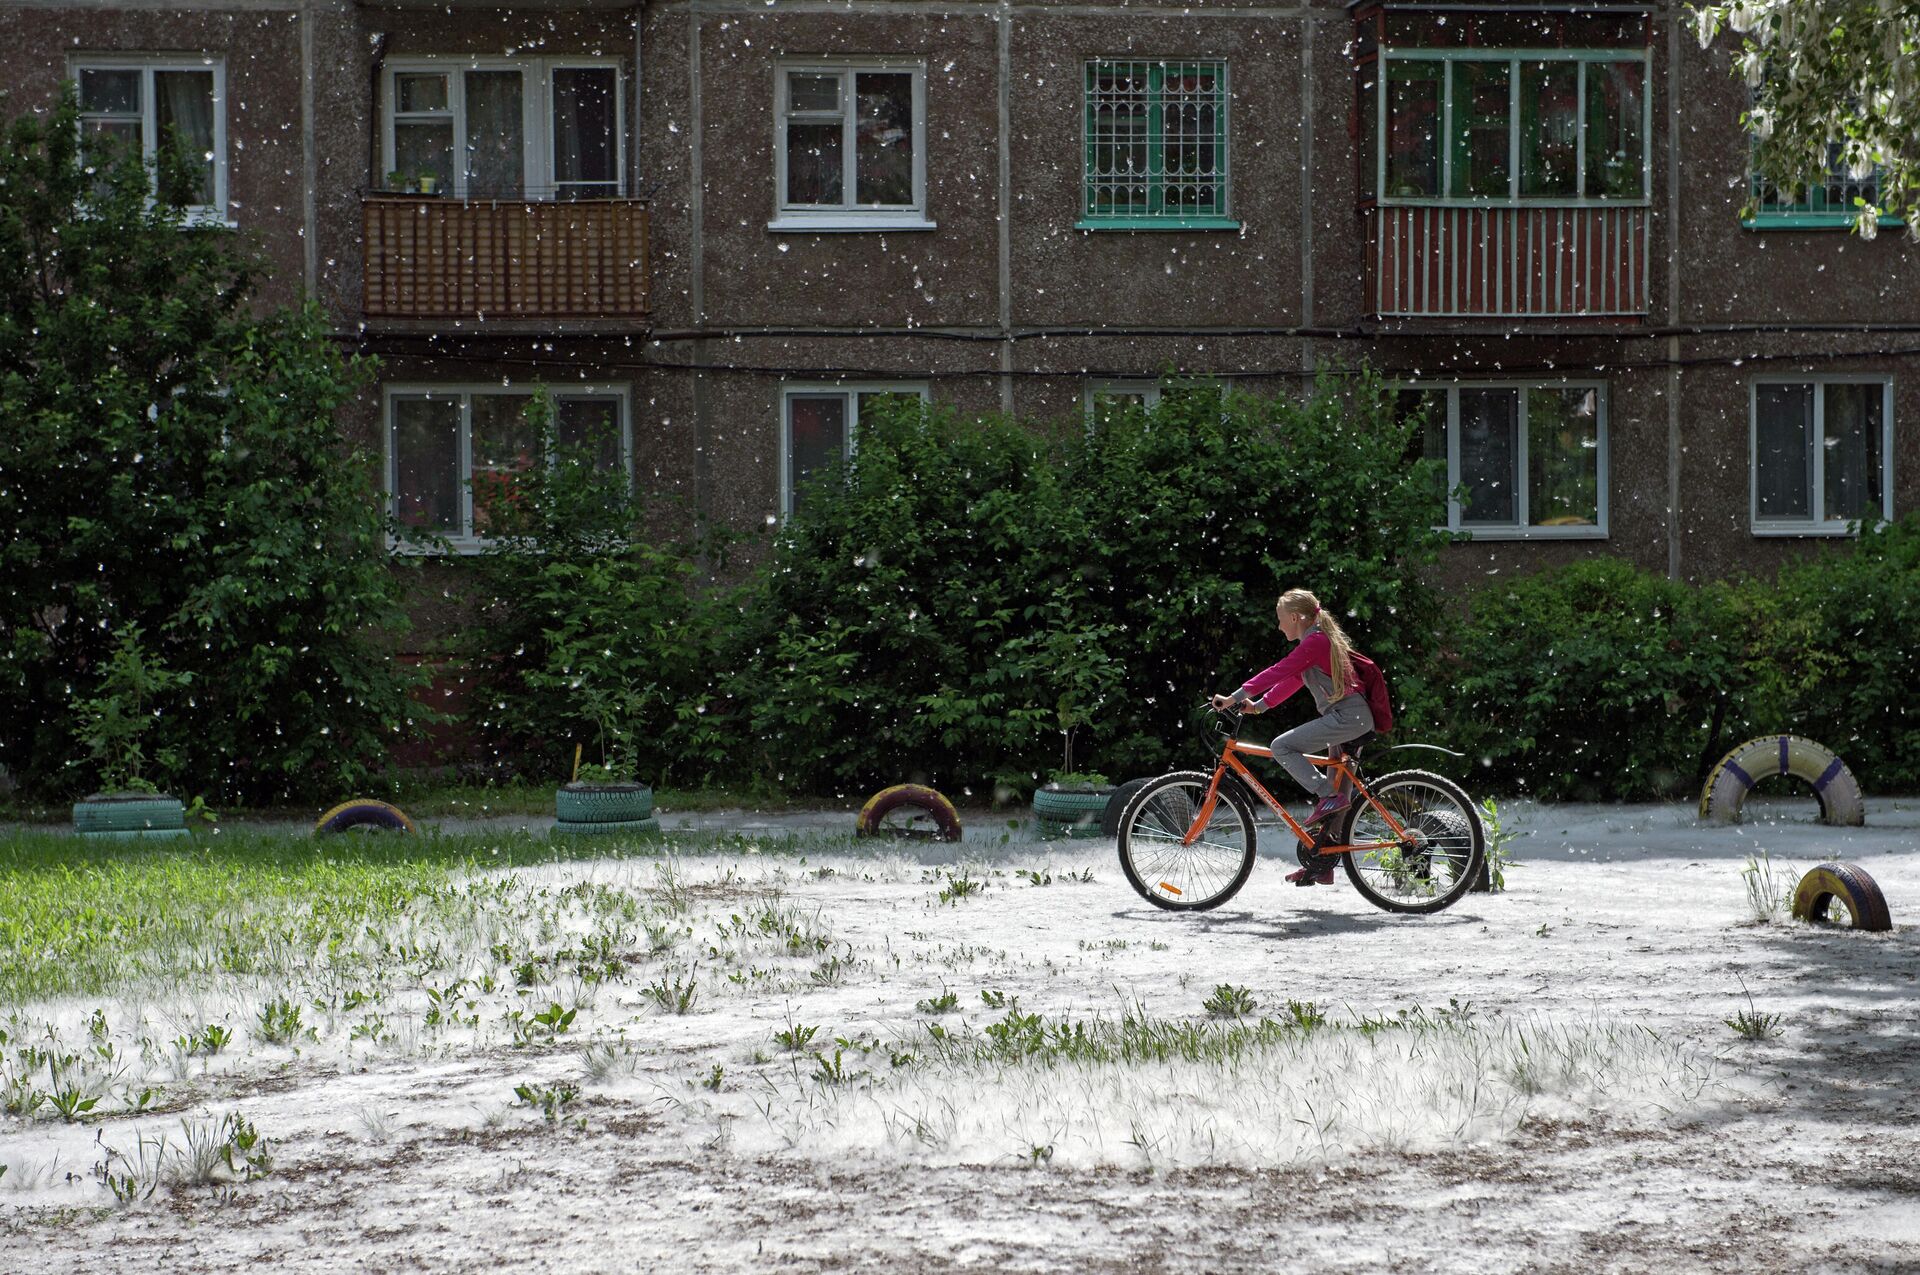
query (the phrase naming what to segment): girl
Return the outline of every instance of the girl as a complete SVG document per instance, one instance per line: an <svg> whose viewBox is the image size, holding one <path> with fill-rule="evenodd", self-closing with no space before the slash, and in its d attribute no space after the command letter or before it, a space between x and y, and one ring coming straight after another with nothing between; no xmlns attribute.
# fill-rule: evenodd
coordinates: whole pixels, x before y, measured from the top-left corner
<svg viewBox="0 0 1920 1275"><path fill-rule="evenodd" d="M1216 710L1243 707L1250 713L1263 712L1288 698L1303 685L1311 689L1320 717L1273 738L1271 746L1274 758L1296 782L1318 798L1305 822L1309 826L1322 822L1350 804L1347 792L1337 790L1329 777L1306 760L1306 754L1355 740L1373 730L1375 723L1350 659L1351 643L1335 618L1322 609L1316 596L1304 589L1290 589L1279 597L1276 610L1279 628L1297 646L1278 662L1251 678L1234 693L1211 697ZM1332 884L1332 872L1303 869L1287 878L1300 885Z"/></svg>

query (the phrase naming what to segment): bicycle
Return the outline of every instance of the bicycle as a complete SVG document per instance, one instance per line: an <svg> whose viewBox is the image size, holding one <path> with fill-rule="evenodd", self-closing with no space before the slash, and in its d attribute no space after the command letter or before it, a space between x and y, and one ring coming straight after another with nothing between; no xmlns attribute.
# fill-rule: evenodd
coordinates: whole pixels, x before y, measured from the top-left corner
<svg viewBox="0 0 1920 1275"><path fill-rule="evenodd" d="M1256 841L1252 796L1259 796L1296 836L1301 867L1318 872L1340 862L1353 886L1371 903L1389 912L1427 914L1449 907L1471 888L1485 862L1485 831L1474 805L1459 786L1438 774L1412 769L1392 772L1369 783L1362 777L1357 754L1378 737L1371 734L1309 762L1351 787L1351 804L1333 815L1317 836L1298 823L1252 773L1242 758L1273 756L1270 748L1237 739L1242 713L1207 707L1202 722L1203 738L1220 740L1219 759L1212 771L1175 771L1148 782L1135 795L1120 817L1117 846L1122 870L1132 887L1152 904L1169 910L1202 911L1220 906L1241 890L1255 865Z"/></svg>

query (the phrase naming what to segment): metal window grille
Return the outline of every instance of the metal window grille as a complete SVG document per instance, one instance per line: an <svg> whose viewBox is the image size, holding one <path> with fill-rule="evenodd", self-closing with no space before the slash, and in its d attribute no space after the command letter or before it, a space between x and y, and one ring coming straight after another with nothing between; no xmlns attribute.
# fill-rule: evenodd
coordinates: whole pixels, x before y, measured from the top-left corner
<svg viewBox="0 0 1920 1275"><path fill-rule="evenodd" d="M1227 215L1226 78L1224 62L1096 61L1086 65L1086 128L1085 213L1090 217L1176 219Z"/></svg>
<svg viewBox="0 0 1920 1275"><path fill-rule="evenodd" d="M1838 146L1830 146L1828 167L1823 179L1810 187L1797 199L1766 181L1756 172L1752 178L1754 198L1759 216L1832 216L1850 218L1857 215L1856 197L1867 203L1878 202L1878 171L1857 178L1850 176L1846 166L1839 161Z"/></svg>

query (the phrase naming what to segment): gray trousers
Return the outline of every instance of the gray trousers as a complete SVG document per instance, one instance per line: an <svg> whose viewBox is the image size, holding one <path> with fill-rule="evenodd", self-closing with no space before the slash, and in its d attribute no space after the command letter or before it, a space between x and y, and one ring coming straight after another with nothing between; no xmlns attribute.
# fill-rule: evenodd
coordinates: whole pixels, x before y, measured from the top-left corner
<svg viewBox="0 0 1920 1275"><path fill-rule="evenodd" d="M1316 797L1330 796L1334 786L1330 777L1306 760L1306 754L1320 752L1330 745L1350 742L1374 729L1373 717L1364 697L1355 692L1332 704L1322 716L1273 738L1271 745L1274 758L1294 780Z"/></svg>

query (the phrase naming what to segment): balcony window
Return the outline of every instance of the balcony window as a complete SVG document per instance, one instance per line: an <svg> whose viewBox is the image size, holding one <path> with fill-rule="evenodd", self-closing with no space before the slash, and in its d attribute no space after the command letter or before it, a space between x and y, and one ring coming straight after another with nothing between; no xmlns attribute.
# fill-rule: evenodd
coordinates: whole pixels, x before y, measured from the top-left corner
<svg viewBox="0 0 1920 1275"><path fill-rule="evenodd" d="M776 76L776 161L777 213L772 229L843 230L927 229L925 187L925 71L919 64L880 63L782 66Z"/></svg>
<svg viewBox="0 0 1920 1275"><path fill-rule="evenodd" d="M1376 139L1381 200L1508 205L1530 203L1571 205L1646 202L1649 189L1646 142L1651 124L1645 55L1614 52L1551 50L1504 52L1418 49L1385 51Z"/></svg>
<svg viewBox="0 0 1920 1275"><path fill-rule="evenodd" d="M1851 523L1891 518L1892 386L1885 378L1806 378L1760 382L1753 385L1751 405L1752 521L1756 535L1843 534Z"/></svg>
<svg viewBox="0 0 1920 1275"><path fill-rule="evenodd" d="M926 403L929 392L921 383L814 386L787 386L782 395L781 450L781 514L789 517L808 497L808 487L836 462L848 460L854 453L862 413L903 398Z"/></svg>
<svg viewBox="0 0 1920 1275"><path fill-rule="evenodd" d="M525 413L533 392L493 387L389 387L386 396L388 455L387 486L394 518L409 531L445 537L458 550L477 550L499 526L501 511L515 499L516 477L543 458ZM557 437L563 448L584 447L601 468L623 470L627 435L625 394L613 389L570 390L553 394Z"/></svg>
<svg viewBox="0 0 1920 1275"><path fill-rule="evenodd" d="M1396 410L1405 416L1421 413L1422 426L1411 459L1444 461L1447 528L1485 539L1605 537L1607 522L1607 428L1605 386L1594 384L1498 384L1405 387L1396 392Z"/></svg>
<svg viewBox="0 0 1920 1275"><path fill-rule="evenodd" d="M1225 62L1097 61L1086 64L1083 208L1080 229L1237 228L1228 211L1227 78Z"/></svg>
<svg viewBox="0 0 1920 1275"><path fill-rule="evenodd" d="M613 64L583 64L551 59L478 59L456 65L430 60L396 61L385 68L385 165L388 190L478 198L577 200L623 194L623 126L619 71Z"/></svg>
<svg viewBox="0 0 1920 1275"><path fill-rule="evenodd" d="M197 180L188 211L196 219L224 219L227 202L227 168L224 114L224 65L214 60L88 58L73 64L83 141L110 141L139 155L150 166L164 141L177 137L197 164Z"/></svg>

